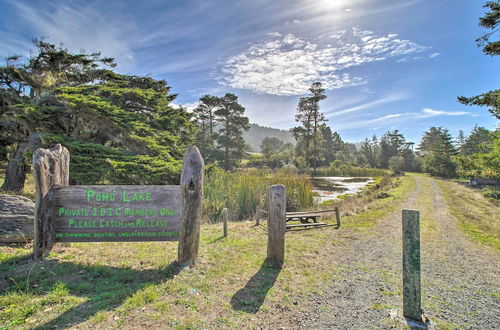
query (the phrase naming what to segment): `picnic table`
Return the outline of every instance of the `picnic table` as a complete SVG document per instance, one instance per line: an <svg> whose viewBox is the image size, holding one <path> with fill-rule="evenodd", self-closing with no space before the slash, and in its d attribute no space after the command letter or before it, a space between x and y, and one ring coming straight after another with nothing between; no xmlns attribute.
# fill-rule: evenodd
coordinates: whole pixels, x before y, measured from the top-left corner
<svg viewBox="0 0 500 330"><path fill-rule="evenodd" d="M319 218L321 217L321 214L316 212L287 212L286 215L286 221L287 223L291 221L299 221L304 224L307 223L311 223L311 220L310 222L311 219L313 223L317 223Z"/></svg>
<svg viewBox="0 0 500 330"><path fill-rule="evenodd" d="M306 229L316 227L335 226L340 227L340 218L338 214L338 209L332 209L330 210L307 211L291 212L286 212L285 216L286 220L286 229L289 230ZM317 221L319 218L326 213L336 212L337 224L329 224ZM301 222L298 224L291 224L295 221ZM265 211L259 210L264 213L268 213ZM258 225L260 222L258 220Z"/></svg>

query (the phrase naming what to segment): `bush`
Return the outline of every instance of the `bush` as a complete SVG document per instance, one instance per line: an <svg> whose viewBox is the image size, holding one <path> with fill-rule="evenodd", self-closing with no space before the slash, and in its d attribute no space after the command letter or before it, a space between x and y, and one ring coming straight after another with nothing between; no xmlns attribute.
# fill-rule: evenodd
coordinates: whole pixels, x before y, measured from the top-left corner
<svg viewBox="0 0 500 330"><path fill-rule="evenodd" d="M500 190L498 190L494 188L489 187L484 189L481 192L483 195L484 196L491 199L500 200Z"/></svg>
<svg viewBox="0 0 500 330"><path fill-rule="evenodd" d="M451 158L444 155L436 154L428 154L423 159L423 170L428 173L432 175L446 178L450 178L455 177L456 173L456 167L455 163L451 159Z"/></svg>

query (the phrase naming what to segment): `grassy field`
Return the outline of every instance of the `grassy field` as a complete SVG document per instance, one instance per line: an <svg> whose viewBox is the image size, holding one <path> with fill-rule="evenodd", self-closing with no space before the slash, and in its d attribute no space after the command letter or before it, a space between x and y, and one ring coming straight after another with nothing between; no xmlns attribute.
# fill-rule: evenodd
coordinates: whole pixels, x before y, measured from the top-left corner
<svg viewBox="0 0 500 330"><path fill-rule="evenodd" d="M453 182L446 180L434 179L439 186L444 199L451 211L452 215L458 219L460 228L472 239L476 241L493 247L498 250L500 249L500 206L498 202L486 198L478 191L469 188L459 183Z"/></svg>
<svg viewBox="0 0 500 330"><path fill-rule="evenodd" d="M179 273L175 265L177 243L72 243L70 247L56 247L44 263L30 261L30 248L0 247L0 271L3 276L0 283L0 327L5 329L18 328L48 328L78 325L85 328L126 326L130 328L147 327L167 327L186 329L224 327L237 328L250 324L264 324L278 312L293 310L311 295L321 295L332 280L341 275L334 265L335 256L330 252L333 246L347 243L338 236L339 230L329 227L318 230L287 233L285 266L280 270L269 268L265 261L267 237L263 229L247 222L232 222L229 226L229 238L223 238L220 224L207 224L202 226L199 264L194 268L188 268ZM406 175L399 186L390 190L386 198L376 199L357 213L342 218L341 230L367 230L378 219L394 211L415 187L415 179Z"/></svg>

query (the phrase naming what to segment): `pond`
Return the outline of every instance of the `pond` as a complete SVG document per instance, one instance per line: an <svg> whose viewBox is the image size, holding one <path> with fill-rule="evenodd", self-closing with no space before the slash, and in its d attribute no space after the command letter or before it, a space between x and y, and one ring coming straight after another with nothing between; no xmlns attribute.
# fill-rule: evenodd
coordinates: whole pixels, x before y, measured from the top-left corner
<svg viewBox="0 0 500 330"><path fill-rule="evenodd" d="M370 177L312 177L313 187L313 191L315 194L314 201L317 203L321 203L329 200L333 200L337 199L339 195L348 194L354 194L360 191L364 187L375 180Z"/></svg>

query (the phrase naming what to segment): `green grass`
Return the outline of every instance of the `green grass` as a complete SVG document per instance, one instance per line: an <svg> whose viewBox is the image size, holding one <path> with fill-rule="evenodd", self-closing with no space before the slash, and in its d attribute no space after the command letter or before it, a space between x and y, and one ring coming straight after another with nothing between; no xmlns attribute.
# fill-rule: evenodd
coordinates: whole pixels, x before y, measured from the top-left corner
<svg viewBox="0 0 500 330"><path fill-rule="evenodd" d="M33 262L29 257L31 249L0 247L0 271L3 275L0 281L0 328L8 329L41 327L45 328L77 326L85 328L129 327L134 328L150 327L187 328L241 328L249 325L262 326L279 310L285 309L293 313L298 312L310 295L322 295L333 281L343 277L345 273L335 271L341 268L335 256L336 247L346 243L337 236L338 230L333 227L324 228L320 231L291 232L286 235L286 257L284 267L280 270L272 268L265 262L267 235L262 228L243 222L229 222L229 238L222 238L222 226L218 224L206 224L202 226L199 264L194 268L187 268L178 274L173 263L177 256L177 242L109 243L71 243L70 247L57 246L44 262ZM383 216L395 208L411 190L414 180L410 177L404 177L400 186L389 191L390 197L376 200L365 213L374 222L376 216ZM357 222L362 222L363 212L344 221L346 228Z"/></svg>
<svg viewBox="0 0 500 330"><path fill-rule="evenodd" d="M459 228L473 240L482 244L490 246L498 250L500 249L500 206L496 203L486 198L476 191L454 182L438 179L433 179L439 186L444 199L451 212L459 221Z"/></svg>
<svg viewBox="0 0 500 330"><path fill-rule="evenodd" d="M377 303L375 303L371 305L370 308L374 310L381 310L392 309L396 307L396 306L389 305L385 304Z"/></svg>
<svg viewBox="0 0 500 330"><path fill-rule="evenodd" d="M351 228L356 228L360 230L365 230L371 228L376 222L379 219L386 216L397 209L400 203L404 201L411 192L415 189L416 183L415 179L411 176L406 175L400 178L401 181L399 186L388 191L388 198L377 199L366 208L366 210L356 214L342 218L342 227Z"/></svg>

